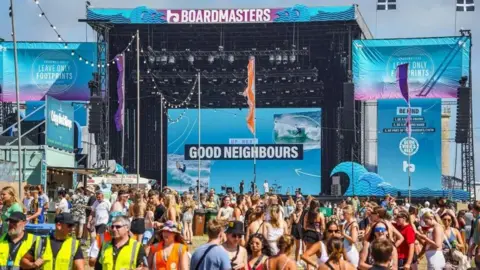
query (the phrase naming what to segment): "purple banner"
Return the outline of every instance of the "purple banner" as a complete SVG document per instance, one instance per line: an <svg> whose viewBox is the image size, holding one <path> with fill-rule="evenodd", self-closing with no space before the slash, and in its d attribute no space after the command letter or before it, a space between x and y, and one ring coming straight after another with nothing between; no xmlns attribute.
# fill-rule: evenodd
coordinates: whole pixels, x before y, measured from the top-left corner
<svg viewBox="0 0 480 270"><path fill-rule="evenodd" d="M251 23L272 22L277 17L276 12L281 9L273 9L265 8L263 9L228 9L206 10L166 10L166 19L167 23Z"/></svg>
<svg viewBox="0 0 480 270"><path fill-rule="evenodd" d="M115 122L117 131L121 131L123 129L124 125L124 107L125 81L125 69L124 71L125 60L123 55L117 55L116 57L117 61L116 61L118 72L117 86L118 104L118 108L115 114Z"/></svg>

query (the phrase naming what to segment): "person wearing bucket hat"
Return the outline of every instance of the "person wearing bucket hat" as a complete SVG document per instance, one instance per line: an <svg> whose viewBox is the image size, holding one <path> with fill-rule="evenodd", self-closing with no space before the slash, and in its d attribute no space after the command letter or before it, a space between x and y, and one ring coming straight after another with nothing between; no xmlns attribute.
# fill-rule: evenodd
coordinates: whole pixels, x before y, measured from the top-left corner
<svg viewBox="0 0 480 270"><path fill-rule="evenodd" d="M240 245L242 239L245 234L244 231L244 226L242 222L238 221L230 221L225 232L227 237L227 241L222 245L227 252L230 259L232 269L242 269L248 266L248 255L246 249Z"/></svg>
<svg viewBox="0 0 480 270"><path fill-rule="evenodd" d="M176 222L170 221L166 221L158 232L159 242L151 247L148 259L148 264L156 269L177 270L175 269L183 270L189 269L189 263L188 248L183 239L180 231Z"/></svg>

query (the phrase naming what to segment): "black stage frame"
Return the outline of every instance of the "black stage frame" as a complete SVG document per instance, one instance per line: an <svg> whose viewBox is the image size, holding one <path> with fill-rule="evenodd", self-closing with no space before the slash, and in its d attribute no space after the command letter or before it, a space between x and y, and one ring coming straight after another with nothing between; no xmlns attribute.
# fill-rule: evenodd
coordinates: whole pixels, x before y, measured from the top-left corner
<svg viewBox="0 0 480 270"><path fill-rule="evenodd" d="M352 104L353 108L345 108L344 82L351 82L352 40L364 38L361 28L356 21L291 23L213 24L154 25L110 24L106 21L86 21L97 33L98 52L105 55L97 57L100 68L98 79L104 99L104 112L102 133L97 137L102 145L99 149L99 158L121 160L122 134L116 131L113 119L118 101L116 85L118 74L115 65L107 65L107 59L112 59L130 43L133 36L139 29L142 52L141 77L140 172L143 177L160 180L166 185L167 116L162 111L162 101L159 93L173 98L169 101L184 100L192 88L191 81L170 80L168 85L157 87L149 82L151 75L147 74L147 69L169 78L183 72L183 79L186 75L191 76L198 70L202 71L202 107L235 108L247 108L246 101L237 94L245 88L243 84L212 83L211 77L203 75L221 71L227 73L243 72L241 68L246 68L248 55L243 58L237 56L234 63L229 63L224 59L216 60L213 65L206 63L206 59L201 59L192 66L178 52L191 51L196 53L221 50L230 51L246 51L306 49L309 55L299 56L294 64L272 66L268 60L268 56L257 58L257 70L275 73L290 73L291 68L312 71L318 74L313 80L293 74L293 81L284 83L280 75L272 75L274 81L256 84L257 98L257 108L272 107L322 107L322 123L321 186L322 194L330 194L331 190L330 171L341 161L352 161L361 162L361 103L351 100L346 104ZM125 145L123 165L127 171L136 172L135 150L136 70L136 54L134 44L130 54L126 52L125 137ZM156 66L148 61L149 56L147 52L163 51L178 55L174 67ZM354 120L353 128L344 126L345 110L351 110ZM197 98L196 93L191 96L190 109ZM348 184L342 176L342 186L346 188ZM165 128L157 128L161 122Z"/></svg>

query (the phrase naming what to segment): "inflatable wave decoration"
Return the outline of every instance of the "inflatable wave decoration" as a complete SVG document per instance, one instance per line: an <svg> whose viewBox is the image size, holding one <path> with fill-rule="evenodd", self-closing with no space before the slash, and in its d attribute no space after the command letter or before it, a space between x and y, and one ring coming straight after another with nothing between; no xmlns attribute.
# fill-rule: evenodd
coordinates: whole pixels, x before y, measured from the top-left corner
<svg viewBox="0 0 480 270"><path fill-rule="evenodd" d="M369 172L360 164L355 162L343 162L339 164L332 170L330 176L332 176L337 173L345 173L348 177L350 181L349 186L346 191L344 195L346 195L353 194L354 188L354 186L359 186L359 180L362 175ZM357 194L357 192L355 189L355 194Z"/></svg>
<svg viewBox="0 0 480 270"><path fill-rule="evenodd" d="M350 21L355 19L355 10L354 6L349 7L349 8L341 10L326 10L322 9L318 11L316 15L312 16L311 16L310 20L313 21Z"/></svg>
<svg viewBox="0 0 480 270"><path fill-rule="evenodd" d="M283 9L277 12L276 13L277 17L273 20L276 22L306 22L310 21L310 17L309 8L303 5L295 5L294 7L288 8Z"/></svg>
<svg viewBox="0 0 480 270"><path fill-rule="evenodd" d="M388 194L405 197L408 196L408 190L399 189L386 182L379 174L368 172L363 165L353 162L344 162L337 165L331 172L330 177L338 173L343 173L347 175L349 179L349 185L343 196L351 196L355 195L360 196L373 196L382 197ZM426 187L421 189L411 190L411 197L451 197L456 200L469 200L469 195L466 191L457 189L453 190L432 190Z"/></svg>
<svg viewBox="0 0 480 270"><path fill-rule="evenodd" d="M113 15L104 15L96 13L90 10L88 10L87 13L87 18L90 20L108 20L113 23L117 23L121 24L123 23L127 24L131 22L130 21L129 19L125 17L120 13Z"/></svg>
<svg viewBox="0 0 480 270"><path fill-rule="evenodd" d="M135 8L131 13L130 16L130 22L133 23L167 23L164 13L160 11L153 9L148 8L144 6L143 6Z"/></svg>

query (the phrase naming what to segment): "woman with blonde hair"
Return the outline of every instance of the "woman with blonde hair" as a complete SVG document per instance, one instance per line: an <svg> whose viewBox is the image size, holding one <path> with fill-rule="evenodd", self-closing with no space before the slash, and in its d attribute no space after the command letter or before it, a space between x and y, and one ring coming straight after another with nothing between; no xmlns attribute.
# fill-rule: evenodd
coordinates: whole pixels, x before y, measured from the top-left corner
<svg viewBox="0 0 480 270"><path fill-rule="evenodd" d="M175 195L171 194L166 194L165 197L165 208L167 209L161 219L162 224L163 223L169 220L175 222L177 221L177 215L178 215L177 211L177 207Z"/></svg>
<svg viewBox="0 0 480 270"><path fill-rule="evenodd" d="M356 267L358 267L359 261L359 253L356 246L358 239L358 235L359 227L355 217L353 208L351 205L347 205L347 206L343 208L343 215L346 222L342 231L342 235L344 239L344 243L343 246L345 250L346 259Z"/></svg>
<svg viewBox="0 0 480 270"><path fill-rule="evenodd" d="M2 233L6 233L8 230L7 220L13 212L23 212L23 207L20 202L13 187L9 186L5 186L1 191L1 198L3 205L1 212L1 217L3 226L2 227Z"/></svg>
<svg viewBox="0 0 480 270"><path fill-rule="evenodd" d="M275 205L270 208L269 214L270 212L270 221L265 224L266 232L266 238L269 243L271 249L273 254L277 254L279 251L279 247L277 247L277 240L283 235L289 234L287 225L285 221L281 218L280 213L280 207L277 205Z"/></svg>
<svg viewBox="0 0 480 270"><path fill-rule="evenodd" d="M192 244L193 230L192 226L193 224L193 218L195 206L195 202L191 196L187 194L187 197L183 205L183 210L184 210L182 218L183 226L184 230L183 231L184 238L187 244Z"/></svg>
<svg viewBox="0 0 480 270"><path fill-rule="evenodd" d="M423 220L428 229L426 230L426 234L424 234L420 231L417 232L417 239L424 241L425 244L422 251L419 255L419 257L422 257L424 252L426 254L427 262L427 268L433 270L439 270L444 268L446 264L445 258L443 252L442 253L443 242L445 238L443 226L436 222L434 214L430 212L426 212L422 217Z"/></svg>
<svg viewBox="0 0 480 270"><path fill-rule="evenodd" d="M269 258L265 262L266 269L271 270L292 270L297 269L296 265L294 260L289 257L293 249L294 244L294 240L292 236L288 235L283 235L277 240L278 252L275 256Z"/></svg>
<svg viewBox="0 0 480 270"><path fill-rule="evenodd" d="M341 239L337 238L331 238L327 243L327 252L330 258L326 262L318 267L319 270L354 270L357 268L353 264L349 262L344 260L343 255L345 251L344 248L344 243Z"/></svg>

